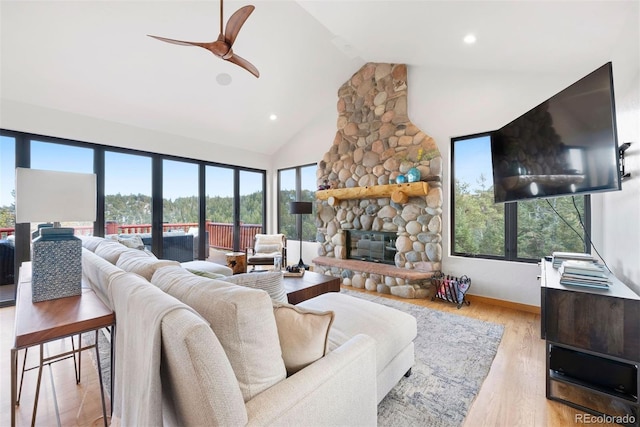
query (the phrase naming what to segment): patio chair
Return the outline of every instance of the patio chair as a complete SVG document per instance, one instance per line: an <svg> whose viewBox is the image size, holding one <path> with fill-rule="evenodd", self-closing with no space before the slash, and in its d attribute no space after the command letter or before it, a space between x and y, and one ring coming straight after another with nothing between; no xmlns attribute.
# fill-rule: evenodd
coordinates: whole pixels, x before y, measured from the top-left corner
<svg viewBox="0 0 640 427"><path fill-rule="evenodd" d="M254 238L254 243L253 247L246 248L245 253L247 266L253 266L252 271L254 271L256 266L262 266L269 265L273 266L275 256L281 254L283 265L286 265L286 238L284 234L256 234Z"/></svg>

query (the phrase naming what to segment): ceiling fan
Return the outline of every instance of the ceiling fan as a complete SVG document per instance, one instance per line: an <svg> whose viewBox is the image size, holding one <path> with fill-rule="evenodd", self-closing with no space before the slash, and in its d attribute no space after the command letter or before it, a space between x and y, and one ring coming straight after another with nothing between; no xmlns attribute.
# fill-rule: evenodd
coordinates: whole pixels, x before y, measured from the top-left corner
<svg viewBox="0 0 640 427"><path fill-rule="evenodd" d="M253 5L244 6L236 11L228 20L225 31L223 33L223 0L220 0L220 32L216 41L210 42L194 42L177 40L151 35L147 36L169 43L188 46L197 46L208 50L218 57L235 64L245 69L258 78L260 74L256 67L248 61L233 52L232 46L240 30L247 19L255 8Z"/></svg>

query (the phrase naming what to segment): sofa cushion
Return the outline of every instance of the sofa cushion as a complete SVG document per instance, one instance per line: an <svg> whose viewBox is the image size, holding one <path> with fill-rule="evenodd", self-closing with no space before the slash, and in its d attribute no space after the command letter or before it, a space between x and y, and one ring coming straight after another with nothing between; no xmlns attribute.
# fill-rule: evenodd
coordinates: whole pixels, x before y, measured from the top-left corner
<svg viewBox="0 0 640 427"><path fill-rule="evenodd" d="M286 377L286 371L282 357L277 328L271 300L266 292L248 288L213 279L209 279L195 275L180 267L169 266L158 269L150 281L164 291L192 307L207 320L223 347L232 366L240 387L245 402L282 380Z"/></svg>
<svg viewBox="0 0 640 427"><path fill-rule="evenodd" d="M230 276L234 273L232 269L224 265L219 264L212 262L200 260L196 260L192 261L182 262L181 266L193 272L197 271L199 272L212 273L219 274L225 276Z"/></svg>
<svg viewBox="0 0 640 427"><path fill-rule="evenodd" d="M131 249L114 241L108 240L106 239L100 243L99 243L95 251L96 255L97 255L105 259L115 265L118 259L122 253L129 251L135 251L135 249Z"/></svg>
<svg viewBox="0 0 640 427"><path fill-rule="evenodd" d="M77 236L80 238L83 247L91 251L91 252L95 252L95 251L99 244L105 240L103 237L93 236Z"/></svg>
<svg viewBox="0 0 640 427"><path fill-rule="evenodd" d="M177 266L180 264L176 261L170 260L160 260L155 257L150 257L144 252L138 250L123 252L116 263L116 266L126 271L138 274L147 280L151 280L151 278L157 269L167 266Z"/></svg>
<svg viewBox="0 0 640 427"><path fill-rule="evenodd" d="M227 282L246 287L263 290L267 292L273 301L284 303L288 302L286 293L283 282L283 276L281 272L276 272L266 271L268 272L245 273L231 276L220 279Z"/></svg>
<svg viewBox="0 0 640 427"><path fill-rule="evenodd" d="M112 278L120 274L127 274L122 270L84 247L82 253L82 273L83 283L90 287L107 307L113 309L113 305L110 299L108 287Z"/></svg>
<svg viewBox="0 0 640 427"><path fill-rule="evenodd" d="M417 327L415 317L396 309L358 298L335 292L330 292L302 302L296 306L308 309L317 310L332 310L335 314L335 319L329 333L329 346L332 351L357 334L365 334L371 336L376 342L376 353L377 373L379 374L399 352L413 341L417 334Z"/></svg>
<svg viewBox="0 0 640 427"><path fill-rule="evenodd" d="M288 376L293 374L319 359L327 353L329 341L328 336L335 314L331 311L319 311L303 309L290 304L274 303L274 311L283 358Z"/></svg>

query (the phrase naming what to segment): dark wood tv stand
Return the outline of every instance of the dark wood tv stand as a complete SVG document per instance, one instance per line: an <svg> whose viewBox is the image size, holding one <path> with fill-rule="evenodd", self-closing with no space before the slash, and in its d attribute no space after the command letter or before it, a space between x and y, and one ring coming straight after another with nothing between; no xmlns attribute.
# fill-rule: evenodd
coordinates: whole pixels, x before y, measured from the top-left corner
<svg viewBox="0 0 640 427"><path fill-rule="evenodd" d="M546 341L546 397L566 404L593 415L603 417L607 422L640 427L640 402L639 397L640 369L640 297L612 275L612 285L606 290L585 287L560 285L560 273L553 268L551 262L543 260L541 266L541 335Z"/></svg>

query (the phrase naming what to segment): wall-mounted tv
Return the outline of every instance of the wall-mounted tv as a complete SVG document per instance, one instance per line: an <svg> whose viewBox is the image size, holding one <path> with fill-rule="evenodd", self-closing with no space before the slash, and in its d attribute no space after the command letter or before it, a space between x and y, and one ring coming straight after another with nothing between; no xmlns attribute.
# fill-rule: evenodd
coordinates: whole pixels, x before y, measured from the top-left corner
<svg viewBox="0 0 640 427"><path fill-rule="evenodd" d="M516 201L520 200L584 194L621 189L612 71L612 64L609 62L493 133L491 137L491 148L494 183L494 199L496 203Z"/></svg>

